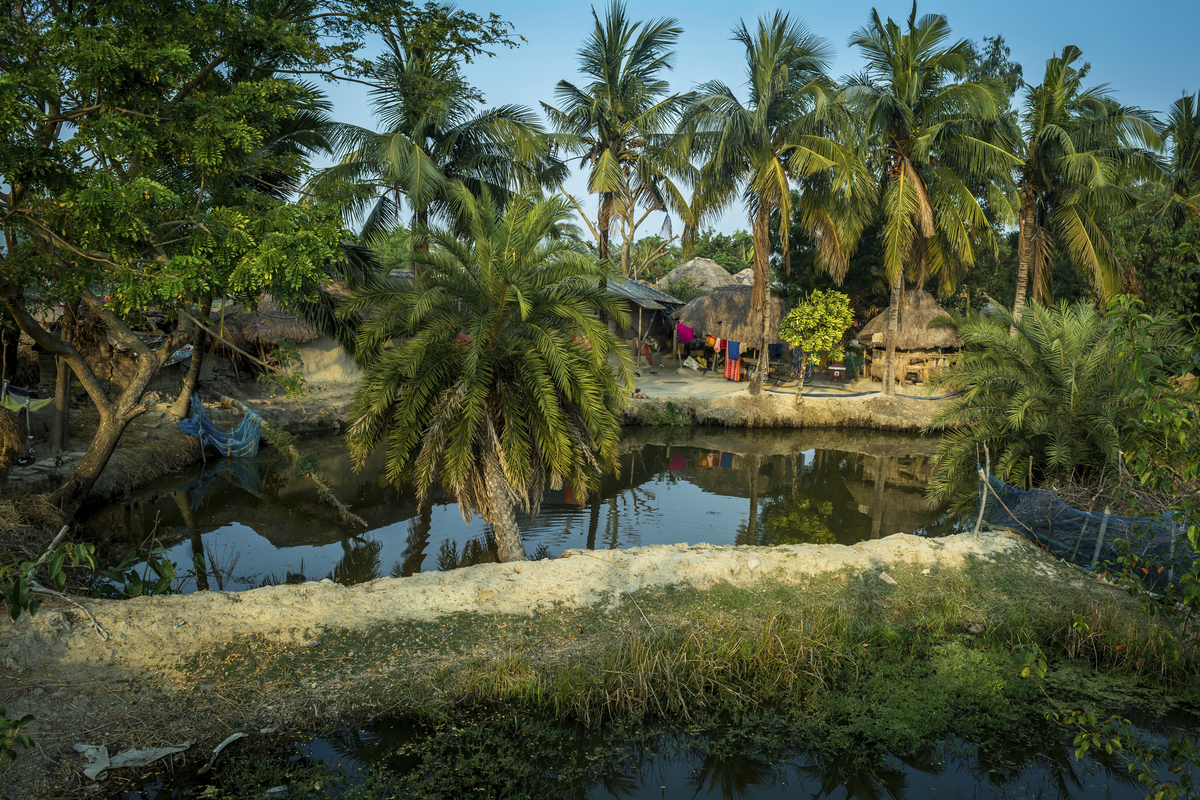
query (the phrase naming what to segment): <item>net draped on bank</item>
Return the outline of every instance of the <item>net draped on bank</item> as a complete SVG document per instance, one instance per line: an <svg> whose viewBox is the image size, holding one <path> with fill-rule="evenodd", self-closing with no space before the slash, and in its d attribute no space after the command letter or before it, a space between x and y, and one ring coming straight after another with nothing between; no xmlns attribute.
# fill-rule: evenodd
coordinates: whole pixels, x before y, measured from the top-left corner
<svg viewBox="0 0 1200 800"><path fill-rule="evenodd" d="M1172 516L1140 517L1111 513L1083 511L1067 505L1052 491L1040 489L1021 490L987 474L985 483L981 476L979 491L980 502L984 503L983 522L1015 530L1046 548L1059 558L1087 569L1103 569L1118 562L1124 546L1143 559L1167 568L1161 576L1155 573L1148 576L1151 584L1172 578L1175 564L1194 560L1197 556L1187 537L1187 526Z"/></svg>

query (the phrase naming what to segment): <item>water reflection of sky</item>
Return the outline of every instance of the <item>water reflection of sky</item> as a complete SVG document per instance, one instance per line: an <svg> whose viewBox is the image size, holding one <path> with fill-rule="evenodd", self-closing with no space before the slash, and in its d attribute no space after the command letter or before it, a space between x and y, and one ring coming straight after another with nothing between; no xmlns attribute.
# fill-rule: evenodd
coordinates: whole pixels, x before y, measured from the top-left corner
<svg viewBox="0 0 1200 800"><path fill-rule="evenodd" d="M582 506L569 487L546 493L539 516L517 515L529 555L554 556L569 548L606 549L686 542L719 544L852 543L897 532L937 535L951 532L956 524L945 512L926 508L922 497L934 442L920 437L877 433L701 429L633 429L626 432L621 449L621 474L605 478L600 489ZM438 495L422 510L411 492L382 484L378 460L354 474L339 439L327 437L305 441L303 449L316 457L335 492L369 523L366 530L340 520L333 507L321 501L310 482L296 477L276 452L264 448L256 462L212 461L147 488L128 503L103 509L89 526L111 561L152 541L184 570L202 552L207 569L207 588L240 590L260 585L328 578L347 583L494 560L489 528L477 517L466 524L453 497Z"/></svg>

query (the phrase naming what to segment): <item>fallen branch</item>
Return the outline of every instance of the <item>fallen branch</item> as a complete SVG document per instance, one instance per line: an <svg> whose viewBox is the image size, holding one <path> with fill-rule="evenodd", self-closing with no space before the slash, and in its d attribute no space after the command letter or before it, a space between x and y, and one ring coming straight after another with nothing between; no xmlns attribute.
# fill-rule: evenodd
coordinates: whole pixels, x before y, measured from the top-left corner
<svg viewBox="0 0 1200 800"><path fill-rule="evenodd" d="M319 490L322 496L337 508L339 514L344 521L356 523L365 528L369 527L368 523L350 510L348 506L341 501L319 475L310 470L303 472L304 476L312 480ZM293 462L297 462L301 457L301 453L290 441L281 440L274 443L284 451ZM221 404L236 408L245 413L253 411L243 402L223 395L218 398ZM272 426L264 419L262 425L264 431L270 430Z"/></svg>

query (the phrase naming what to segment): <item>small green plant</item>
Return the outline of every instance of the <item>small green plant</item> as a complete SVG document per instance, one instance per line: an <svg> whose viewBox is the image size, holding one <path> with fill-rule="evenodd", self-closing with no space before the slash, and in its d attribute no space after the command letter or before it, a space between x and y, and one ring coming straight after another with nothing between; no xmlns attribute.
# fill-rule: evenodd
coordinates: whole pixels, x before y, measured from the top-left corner
<svg viewBox="0 0 1200 800"><path fill-rule="evenodd" d="M177 589L174 585L177 577L175 564L165 557L167 552L164 548L158 547L151 550L146 554L145 561L140 574L134 566L140 559L140 553L129 553L117 566L97 570L96 575L98 579L93 586L94 593L101 597L112 598L131 598L145 595L150 596L174 593Z"/></svg>
<svg viewBox="0 0 1200 800"><path fill-rule="evenodd" d="M296 343L288 339L278 343L268 357L272 368L260 374L257 379L261 382L269 385L273 391L282 392L288 399L296 399L306 395L305 379L300 369L304 363Z"/></svg>
<svg viewBox="0 0 1200 800"><path fill-rule="evenodd" d="M67 581L65 569L82 565L90 569L95 567L94 546L90 544L79 544L65 543L33 560L15 561L8 558L0 558L0 585L3 589L2 597L14 622L23 613L35 614L41 602L35 595L35 590L41 586L37 578L39 570L43 570L47 580L54 590L61 592Z"/></svg>
<svg viewBox="0 0 1200 800"><path fill-rule="evenodd" d="M693 425L693 420L688 411L672 402L668 402L663 406L650 409L649 424L657 426L672 427L687 427Z"/></svg>
<svg viewBox="0 0 1200 800"><path fill-rule="evenodd" d="M15 760L18 753L13 744L18 745L27 750L33 748L33 739L27 734L20 730L34 721L34 716L26 715L20 718L9 718L4 707L0 705L0 765L6 760Z"/></svg>

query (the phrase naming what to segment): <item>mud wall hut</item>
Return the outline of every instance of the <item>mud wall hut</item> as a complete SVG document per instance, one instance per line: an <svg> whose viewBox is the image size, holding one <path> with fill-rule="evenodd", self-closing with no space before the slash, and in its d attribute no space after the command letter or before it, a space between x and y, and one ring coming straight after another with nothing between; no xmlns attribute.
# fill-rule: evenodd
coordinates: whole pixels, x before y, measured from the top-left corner
<svg viewBox="0 0 1200 800"><path fill-rule="evenodd" d="M929 323L934 319L947 313L931 294L923 290L909 289L903 296L898 313L896 349L897 353L896 378L899 382L921 383L928 380L937 369L946 366L951 354L960 348L961 344L952 328L943 326L930 327ZM858 334L858 339L865 349L869 361L867 374L873 379L882 381L885 367L888 313L886 309L865 325Z"/></svg>

